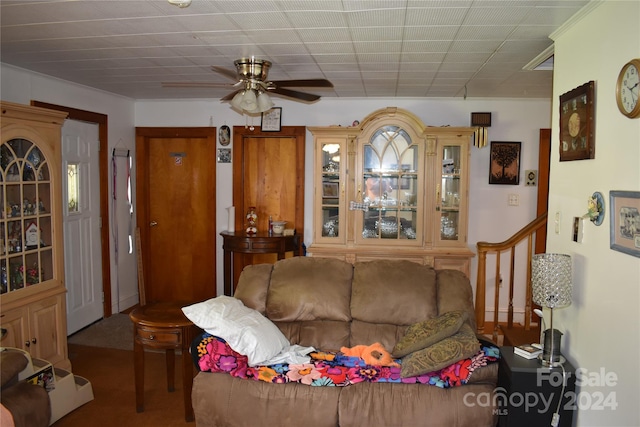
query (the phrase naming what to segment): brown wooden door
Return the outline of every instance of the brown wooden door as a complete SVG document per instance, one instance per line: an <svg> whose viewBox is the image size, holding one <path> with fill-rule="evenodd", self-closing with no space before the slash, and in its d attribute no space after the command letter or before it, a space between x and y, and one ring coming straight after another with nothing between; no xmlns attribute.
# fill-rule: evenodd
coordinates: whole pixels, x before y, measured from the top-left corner
<svg viewBox="0 0 640 427"><path fill-rule="evenodd" d="M540 129L539 142L539 154L538 177L537 212L537 217L547 212L548 208L549 179L551 146L551 129ZM542 253L546 252L546 245L547 229L544 227L536 232L535 243L535 253ZM548 217L547 221L554 220Z"/></svg>
<svg viewBox="0 0 640 427"><path fill-rule="evenodd" d="M275 220L287 221L286 228L294 228L298 234L304 234L304 189L305 127L301 126L282 127L281 132L263 132L258 129L251 130L238 126L233 128L234 138L233 175L233 201L235 208L235 230L244 231L246 213L249 207L256 207L258 218L257 227L259 231L268 231L269 215ZM277 258L275 254L234 256L234 285L243 267L250 264L275 262Z"/></svg>
<svg viewBox="0 0 640 427"><path fill-rule="evenodd" d="M140 228L146 301L199 301L216 296L216 203L216 193L215 128L136 128L137 169L137 223Z"/></svg>

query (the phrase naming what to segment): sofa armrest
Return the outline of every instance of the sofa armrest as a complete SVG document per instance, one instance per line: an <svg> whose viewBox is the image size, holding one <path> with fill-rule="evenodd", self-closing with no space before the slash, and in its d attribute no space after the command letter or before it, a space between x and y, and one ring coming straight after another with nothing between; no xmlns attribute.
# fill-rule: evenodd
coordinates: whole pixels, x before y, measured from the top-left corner
<svg viewBox="0 0 640 427"><path fill-rule="evenodd" d="M28 366L28 360L22 352L4 350L1 355L0 368L0 385L3 391L5 387L9 387L18 382L18 374Z"/></svg>
<svg viewBox="0 0 640 427"><path fill-rule="evenodd" d="M49 396L47 391L41 386L24 382L19 383L2 391L1 400L2 405L11 413L14 423L16 427L48 427L51 416L51 409Z"/></svg>
<svg viewBox="0 0 640 427"><path fill-rule="evenodd" d="M438 310L438 314L458 310L465 310L468 314L468 322L474 331L477 329L475 318L475 309L473 299L473 291L468 277L458 270L436 270L438 291L437 296Z"/></svg>

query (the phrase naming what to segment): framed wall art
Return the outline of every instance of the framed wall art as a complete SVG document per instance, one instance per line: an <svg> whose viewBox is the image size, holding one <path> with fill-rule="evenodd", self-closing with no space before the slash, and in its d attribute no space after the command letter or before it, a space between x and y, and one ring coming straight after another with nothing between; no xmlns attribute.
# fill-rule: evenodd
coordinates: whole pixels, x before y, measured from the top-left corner
<svg viewBox="0 0 640 427"><path fill-rule="evenodd" d="M262 113L261 120L261 131L279 132L281 129L281 119L282 107L274 107L269 110Z"/></svg>
<svg viewBox="0 0 640 427"><path fill-rule="evenodd" d="M492 141L490 152L490 165L489 184L519 185L521 142L508 142Z"/></svg>
<svg viewBox="0 0 640 427"><path fill-rule="evenodd" d="M231 163L231 149L227 148L219 148L218 151L217 155L217 159L218 163Z"/></svg>
<svg viewBox="0 0 640 427"><path fill-rule="evenodd" d="M560 161L567 161L589 159L595 158L595 141L594 137L595 133L594 107L595 103L594 96L595 83L592 81L588 82L560 96L560 142L559 146L560 152Z"/></svg>
<svg viewBox="0 0 640 427"><path fill-rule="evenodd" d="M332 182L327 181L323 182L323 198L338 198L339 194L339 183L337 182Z"/></svg>
<svg viewBox="0 0 640 427"><path fill-rule="evenodd" d="M610 191L610 248L636 257L640 257L640 192L634 191Z"/></svg>
<svg viewBox="0 0 640 427"><path fill-rule="evenodd" d="M224 146L228 146L230 144L231 134L230 126L224 125L220 127L219 132L219 141L220 145Z"/></svg>

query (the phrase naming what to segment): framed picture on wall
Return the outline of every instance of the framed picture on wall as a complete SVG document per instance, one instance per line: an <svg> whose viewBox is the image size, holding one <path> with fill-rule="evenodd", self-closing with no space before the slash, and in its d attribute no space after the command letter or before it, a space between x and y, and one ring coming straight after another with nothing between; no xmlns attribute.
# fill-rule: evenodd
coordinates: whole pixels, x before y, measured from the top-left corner
<svg viewBox="0 0 640 427"><path fill-rule="evenodd" d="M589 159L595 158L594 121L594 89L595 83L591 81L560 96L560 161L567 161Z"/></svg>
<svg viewBox="0 0 640 427"><path fill-rule="evenodd" d="M231 163L231 149L227 148L219 148L218 150L217 159L218 163Z"/></svg>
<svg viewBox="0 0 640 427"><path fill-rule="evenodd" d="M521 142L510 142L492 141L490 152L490 165L489 184L518 185L519 181Z"/></svg>
<svg viewBox="0 0 640 427"><path fill-rule="evenodd" d="M281 131L281 119L282 107L274 107L267 111L262 113L261 129L262 131L277 132Z"/></svg>
<svg viewBox="0 0 640 427"><path fill-rule="evenodd" d="M610 248L636 257L640 257L640 192L634 191L610 191Z"/></svg>
<svg viewBox="0 0 640 427"><path fill-rule="evenodd" d="M323 198L331 198L333 199L338 198L339 194L339 183L337 182L324 181L323 184Z"/></svg>

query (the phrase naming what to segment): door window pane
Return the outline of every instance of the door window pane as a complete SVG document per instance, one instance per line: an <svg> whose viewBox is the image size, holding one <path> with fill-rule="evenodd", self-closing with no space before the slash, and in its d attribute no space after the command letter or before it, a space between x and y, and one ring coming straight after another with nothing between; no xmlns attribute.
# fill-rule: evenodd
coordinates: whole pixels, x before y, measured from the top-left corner
<svg viewBox="0 0 640 427"><path fill-rule="evenodd" d="M67 204L69 213L78 212L79 208L79 189L78 164L67 164Z"/></svg>

